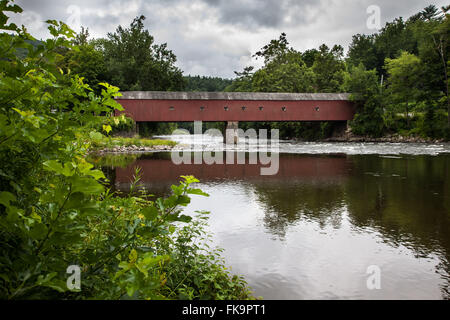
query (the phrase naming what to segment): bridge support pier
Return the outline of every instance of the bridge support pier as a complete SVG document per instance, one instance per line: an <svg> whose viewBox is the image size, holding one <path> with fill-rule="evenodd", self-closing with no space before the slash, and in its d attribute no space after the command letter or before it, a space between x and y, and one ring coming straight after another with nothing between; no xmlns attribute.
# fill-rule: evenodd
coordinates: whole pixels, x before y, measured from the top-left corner
<svg viewBox="0 0 450 320"><path fill-rule="evenodd" d="M237 144L238 142L238 121L227 121L224 137L224 143L229 144Z"/></svg>
<svg viewBox="0 0 450 320"><path fill-rule="evenodd" d="M335 138L340 138L345 136L347 132L348 128L348 121L336 121L333 125L332 137Z"/></svg>

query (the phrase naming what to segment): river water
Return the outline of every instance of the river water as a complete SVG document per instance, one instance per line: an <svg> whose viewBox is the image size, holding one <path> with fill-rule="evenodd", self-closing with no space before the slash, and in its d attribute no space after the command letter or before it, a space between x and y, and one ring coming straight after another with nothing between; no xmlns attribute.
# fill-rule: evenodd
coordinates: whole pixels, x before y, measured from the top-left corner
<svg viewBox="0 0 450 320"><path fill-rule="evenodd" d="M209 225L214 245L225 249L223 254L233 273L244 275L256 295L268 299L450 299L450 144L352 143L312 143L280 141L278 147L279 169L276 175L260 175L261 164L179 164L174 164L169 153L155 153L135 155L125 167L113 167L114 188L127 192L134 166L143 168L143 183L151 193L160 196L169 194L171 184L176 183L180 175L192 174L200 179L199 187L211 197L194 196L185 213L194 215L196 210L211 211ZM244 151L235 147L224 148L221 138L211 136L204 140L188 136L169 137L180 142L181 148L194 152L217 151ZM247 147L247 159L259 146L254 140Z"/></svg>

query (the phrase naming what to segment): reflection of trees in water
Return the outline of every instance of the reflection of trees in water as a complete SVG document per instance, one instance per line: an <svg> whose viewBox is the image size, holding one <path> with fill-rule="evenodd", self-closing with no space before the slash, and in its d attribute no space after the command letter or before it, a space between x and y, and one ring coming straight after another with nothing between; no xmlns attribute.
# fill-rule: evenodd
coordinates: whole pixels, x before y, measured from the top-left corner
<svg viewBox="0 0 450 320"><path fill-rule="evenodd" d="M441 260L437 271L447 284L442 290L443 296L449 297L448 287L450 270L449 266L450 256L450 156L420 156L398 159L382 158L375 156L356 156L352 158L354 166L353 174L348 179L345 188L345 199L352 224L359 227L373 227L382 234L384 240L394 246L403 245L412 250L417 257L425 257L434 253L439 255Z"/></svg>
<svg viewBox="0 0 450 320"><path fill-rule="evenodd" d="M300 219L309 219L318 222L321 228L331 224L335 228L339 228L342 219L340 207L342 207L343 191L339 185L332 183L325 183L321 182L296 180L287 182L279 181L257 184L254 187L257 200L264 209L265 215L263 220L266 227L273 234L284 237L287 227L295 223Z"/></svg>
<svg viewBox="0 0 450 320"><path fill-rule="evenodd" d="M436 245L450 247L450 213L449 201L450 193L449 183L450 175L449 169L450 162L448 157L418 157L406 159L385 159L377 157L360 157L353 157L354 169L345 186L345 200L347 204L352 225L363 227L375 227L395 244L401 243L410 247L415 247L419 251L426 248L434 250Z"/></svg>
<svg viewBox="0 0 450 320"><path fill-rule="evenodd" d="M339 228L342 221L342 207L347 206L349 220L354 227L360 228L362 233L367 228L377 230L385 242L394 247L402 245L413 251L416 257L425 257L436 254L441 261L436 270L445 282L441 289L443 297L450 298L450 169L450 156L421 156L402 158L384 158L377 156L351 156L352 171L346 178L331 182L325 179L303 179L285 181L281 180L267 181L253 184L257 200L265 211L263 222L270 233L283 238L286 233L287 228L302 219L309 219L318 223L322 227L329 226Z"/></svg>

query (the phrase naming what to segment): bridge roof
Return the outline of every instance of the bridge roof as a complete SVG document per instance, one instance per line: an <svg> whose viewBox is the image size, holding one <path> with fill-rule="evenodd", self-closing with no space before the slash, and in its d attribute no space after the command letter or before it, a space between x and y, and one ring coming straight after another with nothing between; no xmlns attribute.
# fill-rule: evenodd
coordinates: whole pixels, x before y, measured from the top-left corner
<svg viewBox="0 0 450 320"><path fill-rule="evenodd" d="M261 100L284 101L309 100L349 100L349 93L277 93L255 92L177 92L155 91L123 91L121 97L117 97L116 99L123 99L132 100L136 99L145 100Z"/></svg>

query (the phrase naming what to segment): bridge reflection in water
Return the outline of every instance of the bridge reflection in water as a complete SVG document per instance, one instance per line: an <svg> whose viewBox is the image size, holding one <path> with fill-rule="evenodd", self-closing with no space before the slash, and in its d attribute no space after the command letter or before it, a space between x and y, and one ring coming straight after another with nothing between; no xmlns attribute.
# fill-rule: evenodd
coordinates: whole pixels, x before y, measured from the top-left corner
<svg viewBox="0 0 450 320"><path fill-rule="evenodd" d="M348 173L352 165L345 156L327 156L325 157L308 155L304 156L284 154L279 157L279 169L277 174L262 176L259 169L270 165L250 164L248 160L249 155L247 154L245 164L237 164L235 158L235 164L183 164L177 165L172 162L169 154L160 154L145 155L126 167L115 169L115 185L116 189L126 192L129 188L136 167L140 167L142 171L141 183L148 189L161 195L164 195L170 192L170 185L178 182L181 175L193 175L202 182L221 180L240 180L248 182L256 181L260 182L265 181L277 181L281 180L285 182L303 180L306 182L312 182L316 181L325 182L340 182Z"/></svg>

